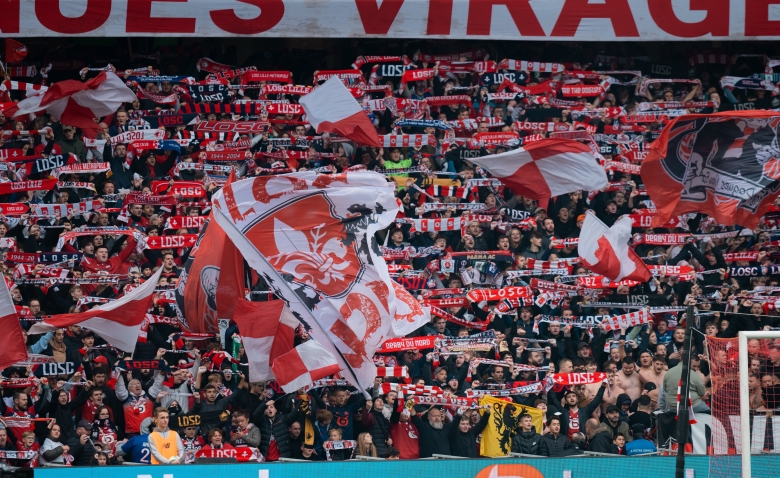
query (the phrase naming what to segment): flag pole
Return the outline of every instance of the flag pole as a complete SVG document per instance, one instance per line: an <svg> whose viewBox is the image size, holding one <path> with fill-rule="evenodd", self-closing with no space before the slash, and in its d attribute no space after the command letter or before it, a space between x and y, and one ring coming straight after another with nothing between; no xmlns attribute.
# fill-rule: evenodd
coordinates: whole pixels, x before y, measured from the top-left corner
<svg viewBox="0 0 780 478"><path fill-rule="evenodd" d="M685 335L682 359L681 388L678 406L677 439L678 445L675 478L685 478L685 447L688 441L689 419L688 401L690 396L689 389L690 361L691 358L692 326L694 314L694 305L689 303L686 314Z"/></svg>

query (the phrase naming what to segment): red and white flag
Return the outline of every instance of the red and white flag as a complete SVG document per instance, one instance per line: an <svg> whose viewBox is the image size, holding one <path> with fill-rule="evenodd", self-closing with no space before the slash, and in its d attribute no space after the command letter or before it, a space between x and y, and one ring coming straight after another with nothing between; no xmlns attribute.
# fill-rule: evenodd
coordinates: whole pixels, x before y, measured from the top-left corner
<svg viewBox="0 0 780 478"><path fill-rule="evenodd" d="M52 84L44 94L30 97L18 103L16 107L7 110L5 115L16 117L45 110L59 119L62 124L79 127L86 136L94 138L100 129L93 118L100 118L114 113L123 103L135 101L136 96L115 73L108 71L102 71L94 78L85 82L74 80L68 80Z"/></svg>
<svg viewBox="0 0 780 478"><path fill-rule="evenodd" d="M334 133L360 143L378 147L382 145L371 120L339 78L334 76L308 94L300 98L299 103L303 106L307 120L319 133L324 132Z"/></svg>
<svg viewBox="0 0 780 478"><path fill-rule="evenodd" d="M244 269L242 256L210 214L205 222L185 264L175 290L175 296L177 304L176 312L186 330L196 333L219 333L219 319L232 319L237 301L244 293ZM231 171L226 184L235 182L235 172ZM165 238L174 236L156 236L156 238Z"/></svg>
<svg viewBox="0 0 780 478"><path fill-rule="evenodd" d="M524 147L499 154L470 159L475 164L485 169L507 186L515 193L531 199L543 199L583 190L599 190L608 185L608 179L604 169L595 158L589 146L573 140L563 139L547 139L530 143Z"/></svg>
<svg viewBox="0 0 780 478"><path fill-rule="evenodd" d="M233 318L239 329L244 347L249 363L249 382L257 382L275 379L271 366L278 357L292 350L294 346L295 330L299 323L282 299L262 302L251 302L244 299L238 299L235 308Z"/></svg>
<svg viewBox="0 0 780 478"><path fill-rule="evenodd" d="M397 281L392 281L392 285L394 289L396 298L396 310L391 327L392 335L396 337L403 337L423 326L430 321L430 308L423 307L420 302L401 285Z"/></svg>
<svg viewBox="0 0 780 478"><path fill-rule="evenodd" d="M376 373L373 354L387 338L394 337L393 322L396 312L396 294L382 256L376 253L374 233L392 224L399 209L392 189L381 174L362 171L328 175L306 172L246 179L223 187L212 199L214 217L251 267L256 270L276 295L287 302L290 309L314 339L337 359L342 375L357 387L367 388L372 386Z"/></svg>
<svg viewBox="0 0 780 478"><path fill-rule="evenodd" d="M272 369L277 381L286 393L292 393L299 389L311 384L315 381L340 372L340 367L335 358L329 351L313 340L307 340L273 362Z"/></svg>
<svg viewBox="0 0 780 478"><path fill-rule="evenodd" d="M4 332L0 336L0 349L2 352L0 355L0 371L19 362L27 361L28 355L22 331L12 297L9 290L7 278L0 284L0 326Z"/></svg>
<svg viewBox="0 0 780 478"><path fill-rule="evenodd" d="M116 300L107 304L101 305L81 313L60 314L47 317L41 322L35 323L30 330L30 334L39 334L74 325L79 325L92 331L99 335L113 346L123 351L132 353L136 345L143 321L150 306L152 305L154 290L162 273L161 268L140 286Z"/></svg>
<svg viewBox="0 0 780 478"><path fill-rule="evenodd" d="M589 211L583 224L578 245L578 252L585 265L594 272L604 276L613 281L632 280L644 282L650 279L651 273L647 266L635 252L629 247L628 242L631 237L632 219L627 216L623 216L610 228L597 218L593 212Z"/></svg>

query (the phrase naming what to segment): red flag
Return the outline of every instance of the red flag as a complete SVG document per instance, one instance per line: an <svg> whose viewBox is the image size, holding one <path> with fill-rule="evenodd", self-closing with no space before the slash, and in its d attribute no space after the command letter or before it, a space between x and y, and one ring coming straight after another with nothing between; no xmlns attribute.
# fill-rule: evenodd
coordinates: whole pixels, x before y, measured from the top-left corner
<svg viewBox="0 0 780 478"><path fill-rule="evenodd" d="M630 280L647 281L652 275L647 266L628 245L631 234L632 220L625 215L610 228L598 219L592 212L588 212L581 231L578 249L579 254L586 266L596 273L604 276L613 281Z"/></svg>
<svg viewBox="0 0 780 478"><path fill-rule="evenodd" d="M276 300L261 302L252 302L242 299L238 299L235 309L234 320L238 326L249 362L249 378L250 382L264 381L273 379L274 375L271 371L271 365L276 358L288 352L294 348L295 329L299 323L295 318L282 300Z"/></svg>
<svg viewBox="0 0 780 478"><path fill-rule="evenodd" d="M115 301L95 307L83 313L72 313L55 315L47 317L41 322L34 324L30 330L31 334L43 333L77 324L95 332L115 347L126 352L134 352L143 321L153 300L154 290L162 273L162 267L140 286Z"/></svg>
<svg viewBox="0 0 780 478"><path fill-rule="evenodd" d="M658 227L679 215L690 212L702 212L714 217L717 222L724 225L738 224L749 229L755 229L760 219L772 204L780 191L780 141L776 135L780 124L780 113L756 109L756 111L723 112L710 115L687 115L677 118L667 125L657 140L652 143L651 148L641 167L641 175L647 191L658 209L651 225Z"/></svg>
<svg viewBox="0 0 780 478"><path fill-rule="evenodd" d="M300 99L299 103L303 106L308 120L318 133L325 132L335 133L360 143L381 147L381 142L371 121L365 112L340 80L336 77L333 77Z"/></svg>
<svg viewBox="0 0 780 478"><path fill-rule="evenodd" d="M189 331L199 333L219 333L218 319L232 319L237 302L244 294L243 260L241 254L222 229L213 219L213 212L205 223L185 265L185 269L178 283L175 293L180 318ZM225 186L235 181L235 173L233 169Z"/></svg>
<svg viewBox="0 0 780 478"><path fill-rule="evenodd" d="M563 139L546 139L533 142L524 147L499 154L470 159L470 161L484 168L517 194L534 199L542 199L582 190L599 190L608 184L606 173L596 160L588 146L573 140Z"/></svg>
<svg viewBox="0 0 780 478"><path fill-rule="evenodd" d="M26 56L28 52L27 47L23 44L17 41L10 39L6 39L6 52L5 57L7 63L17 63L22 61Z"/></svg>
<svg viewBox="0 0 780 478"><path fill-rule="evenodd" d="M398 205L383 176L372 172L354 172L332 175L305 172L240 181L222 188L212 199L214 216L229 237L241 250L250 266L259 272L274 293L285 301L315 339L338 360L343 375L356 386L367 389L373 382L377 372L372 357L383 341L391 336L393 322L398 304L386 266L371 246L371 239L376 231L389 226L397 215Z"/></svg>
<svg viewBox="0 0 780 478"><path fill-rule="evenodd" d="M62 124L79 127L85 134L92 138L100 131L94 119L103 117L114 113L124 102L133 102L137 96L125 85L124 81L111 72L102 71L96 77L85 82L74 80L68 80L52 84L44 94L32 96L18 103L16 108L12 108L7 111L6 115L21 116L45 110L59 119Z"/></svg>
<svg viewBox="0 0 780 478"><path fill-rule="evenodd" d="M7 280L3 280L0 286L0 326L4 332L0 337L0 349L3 351L0 355L0 371L19 362L26 361L28 356L22 331L12 297L9 290Z"/></svg>
<svg viewBox="0 0 780 478"><path fill-rule="evenodd" d="M320 379L339 372L340 368L334 356L314 340L309 340L274 361L272 368L278 382L286 393L291 393Z"/></svg>

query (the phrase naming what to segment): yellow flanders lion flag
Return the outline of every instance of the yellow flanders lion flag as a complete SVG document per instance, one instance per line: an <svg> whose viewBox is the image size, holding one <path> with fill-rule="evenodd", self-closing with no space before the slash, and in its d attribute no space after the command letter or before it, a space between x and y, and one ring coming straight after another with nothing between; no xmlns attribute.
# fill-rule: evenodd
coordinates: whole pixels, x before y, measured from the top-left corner
<svg viewBox="0 0 780 478"><path fill-rule="evenodd" d="M479 400L479 405L489 407L491 416L486 427L481 434L480 454L485 457L495 457L506 456L511 450L512 438L520 429L519 416L524 413L531 415L534 427L539 434L543 429L543 411L532 407L516 404L485 395Z"/></svg>

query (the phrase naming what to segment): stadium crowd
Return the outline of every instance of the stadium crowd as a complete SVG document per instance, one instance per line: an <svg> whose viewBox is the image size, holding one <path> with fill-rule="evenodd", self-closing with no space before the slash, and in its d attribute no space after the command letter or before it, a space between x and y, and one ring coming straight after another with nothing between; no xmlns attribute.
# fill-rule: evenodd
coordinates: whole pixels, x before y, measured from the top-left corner
<svg viewBox="0 0 780 478"><path fill-rule="evenodd" d="M306 88L254 68L223 65L208 59L198 59L199 72L173 59L133 59L140 68L115 70L139 97L98 122L100 132L94 140L50 114L11 118L0 111L1 185L55 178L56 188L5 193L0 200L1 267L25 331L46 315L82 312L120 297L162 268L153 311L132 355L118 351L93 331L76 326L43 334L25 334L31 362L3 370L0 462L13 466L191 463L200 458L344 460L357 456L410 459L444 455L480 457L480 433L489 425L491 409L470 403L475 396L503 395L520 410L508 436L511 452L553 457L592 451L619 455L655 451L655 410L676 411L685 331L685 307L694 304L691 392L694 413L707 413L719 394L711 379L706 337L735 338L737 331L775 329L778 277L770 273L780 249L775 233L779 211L766 214L755 230L720 226L703 214L687 214L660 228L649 227L653 205L639 175L639 165L666 122L682 114L780 107L772 88L744 89L718 81L723 77L774 77L767 56L695 51L685 63L672 65L682 79L651 73L656 65L647 57L596 56L573 63L493 62L486 49L468 51L358 58L350 70L313 71L294 80L312 86L338 74L365 108L385 145L377 149L315 132L296 105ZM438 341L376 354L375 361L387 374L377 378L368 400L354 386L330 379L287 395L274 382L250 383L246 356L235 323L224 324L219 336L203 337L180 329L173 292L215 193L234 169L240 178L310 169L326 174L359 169L377 170L396 182L401 211L394 226L377 237L393 278L432 309L431 322L409 337L438 337ZM540 202L519 196L468 160L513 149L543 137L583 138L608 171L611 183L603 191L579 191ZM647 283L612 283L592 274L579 262L576 240L589 210L609 227L625 214L634 220L635 250L655 272ZM86 82L101 70L84 66L82 70L46 70L31 78L15 77L11 66L0 94L6 109L54 75ZM755 356L751 366L751 408L776 408L780 363ZM516 389L554 374L591 373L582 383L557 384L529 393ZM639 313L637 325L612 329L598 318ZM532 287L533 298L513 298L490 293L511 286ZM266 284L254 283L247 288L252 300L269 300ZM238 162L213 154L224 150L241 151ZM248 134L228 124L264 125ZM534 410L541 415L541 429L534 427ZM157 203L148 197L176 198ZM308 337L299 329L296 344Z"/></svg>

